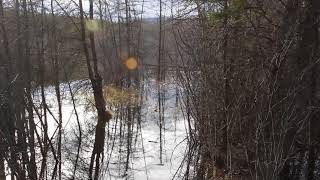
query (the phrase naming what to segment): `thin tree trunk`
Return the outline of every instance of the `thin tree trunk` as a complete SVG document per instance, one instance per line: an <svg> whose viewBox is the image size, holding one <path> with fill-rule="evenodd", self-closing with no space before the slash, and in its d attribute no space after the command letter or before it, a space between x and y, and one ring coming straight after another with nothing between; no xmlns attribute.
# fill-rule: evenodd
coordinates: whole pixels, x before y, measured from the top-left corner
<svg viewBox="0 0 320 180"><path fill-rule="evenodd" d="M5 149L4 136L3 138L1 133L0 135L0 178L1 180L5 180L6 179L5 168Z"/></svg>
<svg viewBox="0 0 320 180"><path fill-rule="evenodd" d="M76 179L75 178L78 165L79 158L81 149L82 137L82 130L80 121L77 109L76 108L76 104L73 92L69 80L67 80L70 93L73 106L73 107L76 117L78 127L79 135L78 140L77 153L73 171L72 180Z"/></svg>
<svg viewBox="0 0 320 180"><path fill-rule="evenodd" d="M97 180L99 176L100 166L99 168L100 162L100 156L104 151L105 130L105 126L107 122L111 119L111 115L106 112L106 106L105 108L106 103L104 99L102 87L102 79L98 71L98 64L96 51L95 46L94 32L89 32L90 45L91 49L92 58L90 58L86 40L86 35L84 15L82 1L83 0L79 0L81 30L82 43L86 59L89 77L92 85L94 95L95 103L96 108L98 113L98 122L96 126L94 148L92 152L90 164L89 169L89 180L92 180L93 171L94 163L96 164L95 173L94 179ZM89 1L90 6L89 8L90 20L93 21L93 0ZM91 63L93 63L93 68L91 64Z"/></svg>
<svg viewBox="0 0 320 180"><path fill-rule="evenodd" d="M24 17L23 17L25 25L24 28L24 44L25 50L24 63L25 67L26 83L26 93L27 99L26 108L28 113L28 117L29 133L28 137L30 153L29 168L30 171L29 176L30 180L36 180L37 178L37 168L35 154L35 144L34 131L35 133L34 119L32 106L33 106L31 91L31 72L30 55L29 38L30 40L29 27L29 20L28 15L27 4L26 0L23 0L23 5L22 3Z"/></svg>

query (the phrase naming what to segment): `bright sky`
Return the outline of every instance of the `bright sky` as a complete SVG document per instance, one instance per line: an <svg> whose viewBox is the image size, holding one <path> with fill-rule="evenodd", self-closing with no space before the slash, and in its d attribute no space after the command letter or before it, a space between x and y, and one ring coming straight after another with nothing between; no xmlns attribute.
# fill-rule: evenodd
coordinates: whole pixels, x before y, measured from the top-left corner
<svg viewBox="0 0 320 180"><path fill-rule="evenodd" d="M134 4L134 9L138 11L142 11L142 4L144 4L143 11L144 11L143 16L146 18L152 18L159 17L159 8L160 0L128 0L132 8ZM183 8L182 3L177 2L181 0L162 0L163 10L163 15L167 17L171 17L171 8L173 5L173 9L174 15L179 9ZM71 8L76 8L78 5L78 0L57 0L61 6ZM107 2L112 13L113 10L114 11L118 0L102 0ZM87 0L83 0L83 3L84 9L87 13L89 9L89 1ZM94 0L96 10L97 8L98 10L98 0ZM57 10L62 8L57 7L57 3L54 3ZM47 5L49 6L51 0L47 0ZM122 4L124 4L124 0L119 0ZM74 12L77 13L76 9ZM123 14L124 16L124 11Z"/></svg>

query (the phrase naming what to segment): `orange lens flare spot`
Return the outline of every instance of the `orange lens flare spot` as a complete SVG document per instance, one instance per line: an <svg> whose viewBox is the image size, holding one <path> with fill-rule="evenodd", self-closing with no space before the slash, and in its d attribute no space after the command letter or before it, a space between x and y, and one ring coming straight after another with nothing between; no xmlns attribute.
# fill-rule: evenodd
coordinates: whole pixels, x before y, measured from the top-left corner
<svg viewBox="0 0 320 180"><path fill-rule="evenodd" d="M137 68L138 64L137 60L134 58L128 58L125 63L126 67L130 70L133 70Z"/></svg>

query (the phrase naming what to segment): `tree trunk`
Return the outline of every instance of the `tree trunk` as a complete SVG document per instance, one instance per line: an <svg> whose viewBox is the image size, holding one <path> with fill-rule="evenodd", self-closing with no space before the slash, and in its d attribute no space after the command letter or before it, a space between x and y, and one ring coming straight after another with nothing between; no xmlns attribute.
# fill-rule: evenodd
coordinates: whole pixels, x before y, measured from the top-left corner
<svg viewBox="0 0 320 180"><path fill-rule="evenodd" d="M95 43L94 32L92 31L89 32L89 36L91 51L92 58L90 58L89 50L88 49L86 39L86 35L84 15L83 9L82 0L79 0L80 13L80 17L81 35L84 52L86 59L89 77L91 82L94 95L95 104L98 114L98 121L96 126L95 137L94 147L92 152L90 164L89 169L89 180L92 180L93 170L94 164L96 164L95 173L94 179L97 180L99 176L100 164L100 156L104 151L105 130L105 126L107 122L111 119L111 115L107 115L106 109L105 105L106 105L103 94L102 79L98 71L98 63L96 51L95 47ZM93 0L89 1L90 6L89 8L90 20L93 21ZM93 63L93 68L91 64L91 63Z"/></svg>

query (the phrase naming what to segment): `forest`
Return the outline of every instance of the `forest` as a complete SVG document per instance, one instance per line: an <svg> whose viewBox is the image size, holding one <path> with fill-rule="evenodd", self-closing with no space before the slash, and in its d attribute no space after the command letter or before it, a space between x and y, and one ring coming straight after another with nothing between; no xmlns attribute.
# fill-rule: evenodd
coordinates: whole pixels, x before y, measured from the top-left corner
<svg viewBox="0 0 320 180"><path fill-rule="evenodd" d="M0 0L0 180L203 180L320 180L320 0Z"/></svg>

